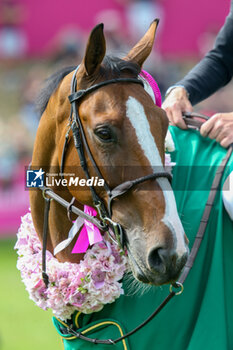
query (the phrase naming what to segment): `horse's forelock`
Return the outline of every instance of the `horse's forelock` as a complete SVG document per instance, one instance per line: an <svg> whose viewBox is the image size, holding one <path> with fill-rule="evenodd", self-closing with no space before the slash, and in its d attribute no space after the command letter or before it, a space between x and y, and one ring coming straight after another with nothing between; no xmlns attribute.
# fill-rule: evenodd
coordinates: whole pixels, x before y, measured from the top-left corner
<svg viewBox="0 0 233 350"><path fill-rule="evenodd" d="M129 61L124 60L117 57L111 56L105 56L102 67L101 75L105 75L104 76L105 79L110 78L117 78L125 74L127 74L133 78L137 78L141 70L140 66L135 62Z"/></svg>

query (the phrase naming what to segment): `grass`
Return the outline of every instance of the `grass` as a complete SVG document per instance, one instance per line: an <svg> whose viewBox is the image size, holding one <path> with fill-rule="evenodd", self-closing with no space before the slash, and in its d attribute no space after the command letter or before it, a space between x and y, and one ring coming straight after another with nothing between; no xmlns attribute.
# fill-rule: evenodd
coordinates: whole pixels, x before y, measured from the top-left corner
<svg viewBox="0 0 233 350"><path fill-rule="evenodd" d="M14 249L15 239L2 239L0 242L0 274L1 278L0 293L0 350L40 350L44 349L55 350L62 350L63 348L62 342L60 337L56 332L51 319L51 312L42 310L35 305L29 298L21 279L19 271L16 268L17 255Z"/></svg>

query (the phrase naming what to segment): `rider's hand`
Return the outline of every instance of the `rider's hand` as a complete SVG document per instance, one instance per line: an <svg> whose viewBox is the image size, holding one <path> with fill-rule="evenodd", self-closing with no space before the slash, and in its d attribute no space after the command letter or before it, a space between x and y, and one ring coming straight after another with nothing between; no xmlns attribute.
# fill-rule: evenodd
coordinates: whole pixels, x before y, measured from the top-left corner
<svg viewBox="0 0 233 350"><path fill-rule="evenodd" d="M232 142L233 144L233 112L229 113L219 113L214 115L207 121L201 126L200 131L201 135L205 137L210 137L208 138L214 139L222 145L220 146L227 148Z"/></svg>
<svg viewBox="0 0 233 350"><path fill-rule="evenodd" d="M176 87L171 90L171 91L166 98L162 106L162 107L166 112L168 117L171 124L179 127L182 129L187 129L187 127L182 117L182 112L192 112L192 106L188 98L188 96L186 90L182 87Z"/></svg>

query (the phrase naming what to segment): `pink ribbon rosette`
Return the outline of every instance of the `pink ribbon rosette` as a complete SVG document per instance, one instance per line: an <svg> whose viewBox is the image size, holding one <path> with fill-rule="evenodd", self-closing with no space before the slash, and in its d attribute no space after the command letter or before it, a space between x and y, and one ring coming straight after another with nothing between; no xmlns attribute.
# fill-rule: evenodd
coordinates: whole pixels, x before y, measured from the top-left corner
<svg viewBox="0 0 233 350"><path fill-rule="evenodd" d="M85 253L89 246L99 242L103 240L102 236L97 226L93 224L87 220L79 217L73 222L73 225L70 230L68 234L68 238L57 245L54 250L54 255L57 254L68 246L79 231L82 226L82 228L78 238L73 248L72 253ZM84 212L91 216L96 217L97 213L95 209L87 205L84 205Z"/></svg>
<svg viewBox="0 0 233 350"><path fill-rule="evenodd" d="M97 226L88 221L88 220L84 219L84 222L83 227L75 244L73 248L72 253L83 253L87 251L89 245L92 245L103 240L103 239L99 230ZM91 216L96 217L97 213L94 208L90 207L91 206L84 205L84 212Z"/></svg>

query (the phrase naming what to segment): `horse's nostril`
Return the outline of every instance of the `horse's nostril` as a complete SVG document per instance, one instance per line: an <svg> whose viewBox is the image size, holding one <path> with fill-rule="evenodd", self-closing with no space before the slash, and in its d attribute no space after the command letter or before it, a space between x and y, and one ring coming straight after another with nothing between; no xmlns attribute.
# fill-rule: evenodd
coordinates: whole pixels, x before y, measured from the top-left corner
<svg viewBox="0 0 233 350"><path fill-rule="evenodd" d="M152 249L148 256L148 262L150 269L160 273L165 273L166 269L166 252L164 249L160 248Z"/></svg>

